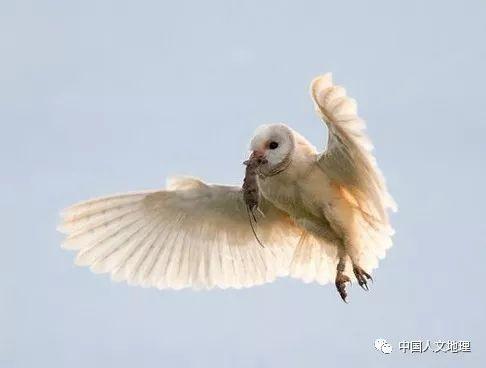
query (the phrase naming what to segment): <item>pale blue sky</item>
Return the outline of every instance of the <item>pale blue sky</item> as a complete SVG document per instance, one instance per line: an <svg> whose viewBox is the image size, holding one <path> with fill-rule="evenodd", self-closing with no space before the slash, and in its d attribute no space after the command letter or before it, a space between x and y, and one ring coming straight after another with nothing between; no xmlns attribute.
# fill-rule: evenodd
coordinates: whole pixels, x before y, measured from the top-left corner
<svg viewBox="0 0 486 368"><path fill-rule="evenodd" d="M119 1L5 1L0 1L0 170L2 241L0 266L0 367L7 367L237 367L411 367L478 367L485 359L486 322L485 269L485 168L486 2L482 1ZM376 148L376 155L401 210L392 219L396 229L395 244L377 271L370 294L351 286L349 306L342 303L333 286L307 285L288 279L253 289L204 292L149 290L111 283L108 278L73 266L73 254L59 249L61 235L55 232L58 210L78 200L123 191L160 187L170 174L192 174L213 182L240 184L249 137L260 123L284 121L323 148L327 133L314 114L307 90L311 78L328 70L358 101ZM473 353L405 355L396 350L399 340L470 339ZM396 349L387 357L371 346L377 337L386 338Z"/></svg>

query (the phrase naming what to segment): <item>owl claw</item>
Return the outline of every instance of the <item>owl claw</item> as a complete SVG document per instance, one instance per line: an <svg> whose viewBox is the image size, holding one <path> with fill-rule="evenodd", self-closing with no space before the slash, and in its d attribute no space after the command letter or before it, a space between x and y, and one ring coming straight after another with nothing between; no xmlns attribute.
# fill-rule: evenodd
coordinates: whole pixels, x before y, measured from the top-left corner
<svg viewBox="0 0 486 368"><path fill-rule="evenodd" d="M346 283L350 283L350 278L343 273L342 271L338 271L336 275L335 284L338 292L344 302L347 303L347 299L346 301L347 296L346 287Z"/></svg>
<svg viewBox="0 0 486 368"><path fill-rule="evenodd" d="M358 283L363 290L368 291L369 291L367 280L373 281L372 277L360 267L356 265L353 265L353 271L358 282Z"/></svg>

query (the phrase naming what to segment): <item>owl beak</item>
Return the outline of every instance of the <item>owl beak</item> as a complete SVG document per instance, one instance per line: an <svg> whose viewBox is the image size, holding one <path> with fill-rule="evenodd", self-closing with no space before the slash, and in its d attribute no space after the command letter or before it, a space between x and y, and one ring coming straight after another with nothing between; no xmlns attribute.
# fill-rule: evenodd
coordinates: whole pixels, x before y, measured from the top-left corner
<svg viewBox="0 0 486 368"><path fill-rule="evenodd" d="M265 157L265 152L262 150L254 150L253 152L252 150L251 158L260 159L264 159Z"/></svg>

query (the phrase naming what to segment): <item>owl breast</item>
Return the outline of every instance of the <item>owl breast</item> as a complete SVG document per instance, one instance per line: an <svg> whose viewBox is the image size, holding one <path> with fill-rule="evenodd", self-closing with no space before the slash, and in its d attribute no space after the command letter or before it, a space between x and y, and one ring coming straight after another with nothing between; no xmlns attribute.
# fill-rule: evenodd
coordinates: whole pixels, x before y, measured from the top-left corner
<svg viewBox="0 0 486 368"><path fill-rule="evenodd" d="M300 175L293 175L297 170L287 171L277 175L265 178L259 177L258 182L261 194L269 201L278 208L285 212L291 217L297 220L303 218L322 217L326 208L328 208L334 196L332 188L327 177L317 165L314 165L307 170L300 172Z"/></svg>

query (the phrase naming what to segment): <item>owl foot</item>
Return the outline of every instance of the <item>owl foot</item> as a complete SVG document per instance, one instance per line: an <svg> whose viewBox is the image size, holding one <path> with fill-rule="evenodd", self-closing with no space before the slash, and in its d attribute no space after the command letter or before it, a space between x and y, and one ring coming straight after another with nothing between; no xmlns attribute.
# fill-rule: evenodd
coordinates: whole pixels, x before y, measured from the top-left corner
<svg viewBox="0 0 486 368"><path fill-rule="evenodd" d="M347 299L346 301L347 296L346 287L346 283L350 283L350 278L343 273L343 271L338 270L336 275L335 282L336 288L339 294L344 302L347 303Z"/></svg>
<svg viewBox="0 0 486 368"><path fill-rule="evenodd" d="M360 267L356 265L353 265L353 271L358 283L363 290L369 291L367 280L369 280L373 281L372 277Z"/></svg>

